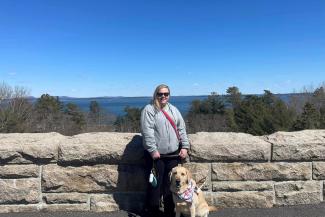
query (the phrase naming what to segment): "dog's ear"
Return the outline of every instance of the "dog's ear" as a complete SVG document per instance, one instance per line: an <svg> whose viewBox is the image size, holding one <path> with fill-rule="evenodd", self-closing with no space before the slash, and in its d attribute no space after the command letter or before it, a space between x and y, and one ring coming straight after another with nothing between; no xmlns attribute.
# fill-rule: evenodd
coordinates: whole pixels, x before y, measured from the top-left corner
<svg viewBox="0 0 325 217"><path fill-rule="evenodd" d="M189 183L192 178L192 176L191 172L187 169L186 168L187 177L187 181L188 185Z"/></svg>

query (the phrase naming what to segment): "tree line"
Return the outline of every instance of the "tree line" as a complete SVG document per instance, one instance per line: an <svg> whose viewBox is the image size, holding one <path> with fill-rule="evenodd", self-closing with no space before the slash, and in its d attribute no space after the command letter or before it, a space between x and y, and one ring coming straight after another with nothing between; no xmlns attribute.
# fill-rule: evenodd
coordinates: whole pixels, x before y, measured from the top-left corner
<svg viewBox="0 0 325 217"><path fill-rule="evenodd" d="M33 103L28 98L28 92L26 88L22 87L12 87L3 82L0 86L0 133L33 133L58 132L64 135L73 135L85 132L102 131L114 131L112 124L114 121L114 117L100 108L99 104L95 101L91 101L89 107L89 112L84 112L74 103L63 104L59 99L59 97L52 96L48 94L44 94Z"/></svg>
<svg viewBox="0 0 325 217"><path fill-rule="evenodd" d="M263 95L243 95L237 86L227 88L227 95L219 95L214 91L205 100L196 100L192 101L188 114L184 117L187 127L187 133L193 133L201 131L210 132L242 132L254 135L264 135L273 133L277 131L295 131L307 129L325 129L325 84L321 84L318 88L300 93L290 95L290 99L286 102L268 90L265 90ZM127 132L140 132L140 119L141 109L127 107L125 115L119 118L118 122L120 131Z"/></svg>
<svg viewBox="0 0 325 217"><path fill-rule="evenodd" d="M249 133L255 135L261 135L270 134L277 131L293 131L307 129L325 129L325 86L324 84L311 91L307 91L297 94L292 94L287 103L266 89L262 95L243 95L237 86L229 87L226 95L220 95L213 91L206 99L192 101L189 111L184 118L187 126L188 133L193 133L201 131L212 132L240 132ZM28 91L22 87L17 87L13 88L3 82L0 86L0 133L27 132L58 132L65 135L72 135L85 132L104 131L129 132L140 132L140 121L141 109L133 107L126 107L124 115L116 117L102 109L97 101L90 101L89 112L83 112L77 105L72 103L64 104L60 102L59 98L48 94L43 94L36 102L32 103L26 98Z"/></svg>
<svg viewBox="0 0 325 217"><path fill-rule="evenodd" d="M321 85L312 92L308 92L292 95L287 103L266 89L263 95L242 95L237 87L228 87L226 96L222 96L212 93L206 100L198 101L193 101L191 108L186 118L189 132L192 133L200 131L205 131L210 132L214 131L233 132L242 132L257 135L271 134L277 131L294 131L306 129L325 129L325 85Z"/></svg>

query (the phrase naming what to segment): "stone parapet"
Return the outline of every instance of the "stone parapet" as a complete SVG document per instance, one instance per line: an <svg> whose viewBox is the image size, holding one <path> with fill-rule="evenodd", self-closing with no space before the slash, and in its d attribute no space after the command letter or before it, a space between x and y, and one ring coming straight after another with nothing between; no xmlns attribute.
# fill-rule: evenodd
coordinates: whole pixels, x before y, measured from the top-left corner
<svg viewBox="0 0 325 217"><path fill-rule="evenodd" d="M34 133L36 134L28 133L23 134L15 133L10 134L0 134L0 161L1 165L8 164L23 164L40 163L44 164L49 163L56 163L58 158L58 147L63 141L66 137L60 134L56 133Z"/></svg>
<svg viewBox="0 0 325 217"><path fill-rule="evenodd" d="M198 162L226 162L249 161L255 161L264 162L270 160L271 152L271 144L267 142L259 137L253 136L249 134L239 133L211 132L213 133L204 132L200 132L195 134L189 135L189 138L191 142L191 153L190 157L191 161Z"/></svg>
<svg viewBox="0 0 325 217"><path fill-rule="evenodd" d="M64 136L57 133L29 134L0 134L0 212L73 211L107 212L121 210L139 211L143 208L145 200L145 193L148 186L146 171L145 159L141 135L129 133L89 133L72 136ZM297 132L279 132L265 136L254 136L242 133L212 133L202 132L189 135L191 146L189 162L182 164L191 171L193 179L203 184L202 188L209 204L221 207L230 207L267 208L271 207L301 204L313 204L323 202L325 173L325 130L306 130Z"/></svg>
<svg viewBox="0 0 325 217"><path fill-rule="evenodd" d="M283 205L287 205L308 204L314 204L319 203L321 202L322 186L320 182L318 181L297 181L295 182L291 181L289 182L285 182L275 183L274 187L275 191L276 205L282 206Z"/></svg>
<svg viewBox="0 0 325 217"><path fill-rule="evenodd" d="M81 165L104 164L144 164L144 152L142 148L142 138L140 134L124 133L84 133L86 134L81 134L70 137L66 137L64 143L61 143L58 150L58 158L59 164L64 165Z"/></svg>
<svg viewBox="0 0 325 217"><path fill-rule="evenodd" d="M101 193L121 191L146 191L144 168L139 166L129 165L98 165L90 166L70 167L72 166L65 167L54 165L47 165L43 167L42 178L42 192L54 192L61 193L68 192L91 193Z"/></svg>
<svg viewBox="0 0 325 217"><path fill-rule="evenodd" d="M307 180L311 179L311 163L306 162L298 163L289 163L283 162L279 163L277 162L273 163L212 163L212 181L252 181L250 180L259 181L276 180L280 181L287 180Z"/></svg>
<svg viewBox="0 0 325 217"><path fill-rule="evenodd" d="M278 132L265 137L265 140L271 144L273 149L272 154L272 161L325 161L325 130L303 130L305 131L291 132Z"/></svg>

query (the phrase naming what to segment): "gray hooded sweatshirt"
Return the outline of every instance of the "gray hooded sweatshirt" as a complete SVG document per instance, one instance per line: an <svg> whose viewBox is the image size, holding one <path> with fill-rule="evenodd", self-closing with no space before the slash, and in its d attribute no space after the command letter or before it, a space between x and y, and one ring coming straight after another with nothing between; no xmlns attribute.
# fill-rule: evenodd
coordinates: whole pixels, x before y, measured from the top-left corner
<svg viewBox="0 0 325 217"><path fill-rule="evenodd" d="M141 128L143 139L143 146L148 152L159 151L160 154L168 154L177 151L179 148L179 142L175 131L171 124L162 111L157 110L152 104L148 104L142 111L141 116ZM186 132L185 123L180 113L176 107L169 103L163 108L168 114L174 122L179 131L182 147L183 148L189 149L190 147L189 141Z"/></svg>

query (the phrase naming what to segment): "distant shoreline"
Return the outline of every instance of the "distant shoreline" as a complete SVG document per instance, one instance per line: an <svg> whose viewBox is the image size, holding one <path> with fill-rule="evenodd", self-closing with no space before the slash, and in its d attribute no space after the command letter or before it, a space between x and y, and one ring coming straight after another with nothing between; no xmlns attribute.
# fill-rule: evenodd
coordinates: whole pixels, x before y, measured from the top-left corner
<svg viewBox="0 0 325 217"><path fill-rule="evenodd" d="M152 96L107 96L89 97L79 97L61 96L53 96L55 97L59 97L59 99L101 99L120 98L152 98ZM171 97L206 97L210 95L208 95L171 95ZM273 94L273 95L278 96L291 95L289 96L298 95L303 95L307 93L277 93L279 94ZM242 96L248 96L253 95L260 96L264 94L262 94L242 94ZM41 97L29 96L26 98L31 99L37 99ZM220 96L228 96L228 94L220 94Z"/></svg>
<svg viewBox="0 0 325 217"><path fill-rule="evenodd" d="M152 97L148 96L142 97L101 97L79 98L75 97L59 96L59 100L64 104L72 103L77 105L82 111L87 112L89 111L90 101L97 101L101 108L105 111L109 113L117 116L125 114L124 107L132 107L141 109L143 107L151 101ZM187 114L191 106L192 101L197 100L202 100L206 99L209 95L199 95L197 96L171 96L170 102L177 107L182 114L185 115ZM292 96L302 95L304 94L273 94L282 100L287 103L289 102ZM29 98L32 103L36 102L38 98ZM228 95L219 95L226 100ZM254 94L258 96L262 96L262 94ZM243 95L244 97L249 95Z"/></svg>

